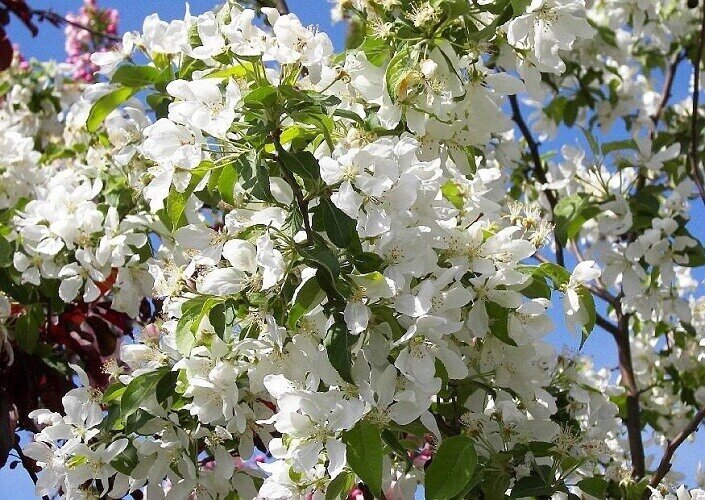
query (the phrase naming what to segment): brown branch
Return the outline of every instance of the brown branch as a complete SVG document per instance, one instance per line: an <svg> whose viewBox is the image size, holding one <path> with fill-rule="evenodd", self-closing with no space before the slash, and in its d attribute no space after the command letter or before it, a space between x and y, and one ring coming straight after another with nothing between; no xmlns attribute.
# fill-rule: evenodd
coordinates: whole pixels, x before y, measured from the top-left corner
<svg viewBox="0 0 705 500"><path fill-rule="evenodd" d="M617 325L611 322L600 314L596 314L596 324L611 334L615 337L619 335L619 331Z"/></svg>
<svg viewBox="0 0 705 500"><path fill-rule="evenodd" d="M672 96L672 91L676 73L679 65L686 57L686 51L681 51L676 54L668 68L665 77L659 105L655 113L651 117L655 129L652 132L652 138L665 110L669 101Z"/></svg>
<svg viewBox="0 0 705 500"><path fill-rule="evenodd" d="M622 384L626 391L626 406L627 414L624 420L627 429L630 453L633 469L632 476L636 479L641 479L645 474L645 457L642 434L639 397L640 393L637 384L633 368L629 330L629 323L630 315L617 310L618 318L617 331L614 336L618 349L618 358Z"/></svg>
<svg viewBox="0 0 705 500"><path fill-rule="evenodd" d="M115 42L121 42L122 38L118 36L100 32L82 24L74 22L59 14L51 10L39 9L33 9L30 13L38 18L40 22L45 20L57 27L61 25L69 25L87 32L95 36Z"/></svg>
<svg viewBox="0 0 705 500"><path fill-rule="evenodd" d="M286 15L290 13L289 7L288 6L286 0L276 0L275 2L277 11L278 11L280 15Z"/></svg>
<svg viewBox="0 0 705 500"><path fill-rule="evenodd" d="M705 407L702 407L696 414L689 424L679 432L677 436L673 440L669 440L664 454L654 474L649 483L651 487L656 487L670 470L672 466L671 460L678 447L692 434L697 431L697 429L705 417Z"/></svg>
<svg viewBox="0 0 705 500"><path fill-rule="evenodd" d="M700 74L700 69L705 41L705 8L704 6L701 24L698 47L693 63L694 69L694 84L692 100L691 135L690 153L691 175L698 189L698 190L701 199L705 205L705 188L700 170L698 154L699 144L698 118L699 114Z"/></svg>
<svg viewBox="0 0 705 500"><path fill-rule="evenodd" d="M512 111L512 120L516 123L528 145L534 166L534 174L539 182L544 185L548 183L540 155L537 143L533 137L523 117L517 100L516 95L509 95L509 100ZM563 247L555 237L556 257L557 263L564 267L565 265ZM556 194L553 190L548 189L544 191L553 213L558 201Z"/></svg>

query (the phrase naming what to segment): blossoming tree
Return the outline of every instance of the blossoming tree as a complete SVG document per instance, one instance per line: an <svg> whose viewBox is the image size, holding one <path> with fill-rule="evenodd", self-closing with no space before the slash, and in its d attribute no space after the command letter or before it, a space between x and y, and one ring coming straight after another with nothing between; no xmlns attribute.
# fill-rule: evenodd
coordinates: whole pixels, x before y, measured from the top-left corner
<svg viewBox="0 0 705 500"><path fill-rule="evenodd" d="M142 495L177 498L413 498L422 490L426 498L660 498L677 490L678 498L705 498L705 491L682 486L671 468L674 454L705 418L705 297L698 296L697 269L705 265L705 249L692 233L691 206L704 203L700 70L705 38L703 7L681 0L514 0L340 1L332 14L349 23L348 49L336 54L328 35L304 26L281 0L275 6L226 4L217 10L167 23L154 14L113 48L90 57L103 77L79 94L55 78L12 71L4 76L0 269L2 329L9 370L25 370L28 358L60 372L66 385L72 368L79 382L58 401L39 394L40 408L22 416L21 426L37 432L23 453L38 464L37 494L74 497ZM563 309L566 324L583 345L596 326L612 334L620 373L595 368L581 353L560 354L543 338L555 329L547 309ZM677 72L692 72L692 87L684 103L671 102ZM73 346L97 345L97 354L64 355ZM577 140L563 145L552 139L558 127ZM661 445L654 462L647 460L646 439ZM115 329L140 333L117 346ZM103 361L106 380L95 377L95 360ZM79 68L73 78L90 81L93 73Z"/></svg>

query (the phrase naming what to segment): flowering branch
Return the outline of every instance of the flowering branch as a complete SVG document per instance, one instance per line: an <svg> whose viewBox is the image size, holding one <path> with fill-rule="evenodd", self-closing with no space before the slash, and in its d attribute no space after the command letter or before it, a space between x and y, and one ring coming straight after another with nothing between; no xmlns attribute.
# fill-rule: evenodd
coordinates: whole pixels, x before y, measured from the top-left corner
<svg viewBox="0 0 705 500"><path fill-rule="evenodd" d="M667 70L661 94L661 99L656 112L651 117L654 127L652 134L653 136L665 109L672 95L672 91L678 66L686 57L686 51L682 51L677 53Z"/></svg>
<svg viewBox="0 0 705 500"><path fill-rule="evenodd" d="M680 431L674 439L669 441L664 454L650 482L650 487L656 487L670 470L672 466L671 460L675 452L682 443L692 434L697 431L698 427L705 417L705 407L702 407L687 426Z"/></svg>
<svg viewBox="0 0 705 500"><path fill-rule="evenodd" d="M548 183L542 164L537 142L533 137L521 113L516 95L509 95L509 100L512 111L512 119L517 125L525 139L529 148L534 166L534 173L541 184L544 185ZM557 263L562 266L565 266L563 247L555 238L556 256ZM558 200L553 190L547 189L545 193L553 213Z"/></svg>
<svg viewBox="0 0 705 500"><path fill-rule="evenodd" d="M694 84L692 100L691 135L690 154L691 171L692 177L697 187L700 197L705 205L705 188L699 166L698 150L699 144L698 118L699 114L700 74L700 68L703 52L705 45L705 9L704 7L697 51L693 62L694 70Z"/></svg>
<svg viewBox="0 0 705 500"><path fill-rule="evenodd" d="M113 35L95 30L85 25L72 21L49 9L32 9L32 15L38 17L39 21L43 21L45 20L57 27L63 24L72 26L85 31L95 36L115 42L120 42L121 40L120 36Z"/></svg>

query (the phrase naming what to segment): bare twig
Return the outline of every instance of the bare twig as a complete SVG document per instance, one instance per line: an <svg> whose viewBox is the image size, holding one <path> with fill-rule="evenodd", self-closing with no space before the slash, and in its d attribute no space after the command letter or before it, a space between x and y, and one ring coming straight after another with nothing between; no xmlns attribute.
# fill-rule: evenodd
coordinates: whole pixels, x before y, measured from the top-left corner
<svg viewBox="0 0 705 500"><path fill-rule="evenodd" d="M696 414L686 427L682 429L674 439L669 441L667 445L666 450L655 472L650 481L650 487L656 487L670 470L672 466L671 460L678 447L692 434L697 431L698 427L705 417L705 407L702 407Z"/></svg>
<svg viewBox="0 0 705 500"><path fill-rule="evenodd" d="M692 100L691 135L690 153L691 175L697 187L701 199L705 205L705 188L700 170L698 154L700 134L698 130L699 105L700 83L700 69L705 41L705 8L704 6L699 37L699 41L695 57L693 62L694 70L694 84Z"/></svg>
<svg viewBox="0 0 705 500"><path fill-rule="evenodd" d="M55 26L65 25L69 25L85 31L97 37L116 42L120 42L122 39L118 36L100 32L82 24L74 22L59 14L51 10L39 9L33 9L31 12L33 16L37 16L40 22L45 20Z"/></svg>
<svg viewBox="0 0 705 500"><path fill-rule="evenodd" d="M679 65L686 57L686 51L681 51L676 54L667 69L661 94L661 99L658 107L655 113L651 117L654 127L652 134L652 138L665 110L672 95L672 91L676 73Z"/></svg>
<svg viewBox="0 0 705 500"><path fill-rule="evenodd" d="M510 95L509 100L513 114L512 119L516 123L528 145L534 166L533 170L536 177L539 182L544 185L548 183L540 155L537 142L533 137L521 113L516 95ZM556 256L556 260L559 265L565 266L563 247L555 238ZM558 201L556 194L553 190L547 189L544 192L553 212Z"/></svg>

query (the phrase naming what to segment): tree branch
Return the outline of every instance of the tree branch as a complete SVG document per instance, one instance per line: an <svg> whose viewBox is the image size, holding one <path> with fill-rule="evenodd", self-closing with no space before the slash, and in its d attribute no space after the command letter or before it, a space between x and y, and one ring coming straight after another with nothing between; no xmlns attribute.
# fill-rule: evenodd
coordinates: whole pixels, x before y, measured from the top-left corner
<svg viewBox="0 0 705 500"><path fill-rule="evenodd" d="M676 54L668 68L665 77L660 99L659 105L655 113L650 117L654 125L654 132L658 125L672 95L672 91L676 73L679 65L686 57L686 51L681 51Z"/></svg>
<svg viewBox="0 0 705 500"><path fill-rule="evenodd" d="M544 185L548 183L545 172L543 168L537 143L533 137L521 113L516 95L509 95L509 100L513 115L511 119L516 123L528 145L534 166L533 170L536 177L539 182ZM565 266L563 247L555 238L556 256L557 263L562 266ZM544 191L553 213L557 202L556 193L552 190L548 189Z"/></svg>
<svg viewBox="0 0 705 500"><path fill-rule="evenodd" d="M40 22L45 20L57 27L61 25L69 25L85 31L95 36L115 42L120 42L122 41L121 37L97 31L87 26L72 21L61 15L51 10L39 9L33 9L31 12L32 15L38 17Z"/></svg>
<svg viewBox="0 0 705 500"><path fill-rule="evenodd" d="M637 384L632 361L629 327L630 315L618 311L618 318L617 331L614 335L618 350L618 358L622 384L626 391L626 406L627 414L624 420L627 429L630 452L633 469L632 476L636 479L641 479L645 474L645 457L642 434L639 397L640 393Z"/></svg>
<svg viewBox="0 0 705 500"><path fill-rule="evenodd" d="M600 314L596 314L596 324L611 334L616 338L619 334L618 326L611 322Z"/></svg>
<svg viewBox="0 0 705 500"><path fill-rule="evenodd" d="M705 417L705 407L702 407L696 414L689 424L679 432L677 436L667 444L666 450L655 472L649 483L651 487L656 487L670 470L672 466L671 460L675 452L678 448L689 436L695 432Z"/></svg>
<svg viewBox="0 0 705 500"><path fill-rule="evenodd" d="M280 15L286 15L290 13L289 7L288 6L286 0L277 0L275 1L276 5L276 8Z"/></svg>
<svg viewBox="0 0 705 500"><path fill-rule="evenodd" d="M703 179L700 170L698 154L700 135L698 129L699 106L700 84L700 69L703 53L705 46L705 6L703 11L697 51L693 62L694 70L694 84L692 100L691 135L690 153L691 175L697 187L701 199L705 205L705 188L703 184Z"/></svg>

